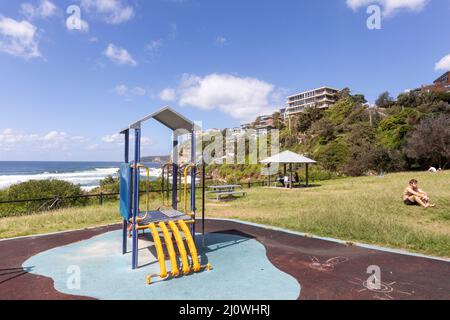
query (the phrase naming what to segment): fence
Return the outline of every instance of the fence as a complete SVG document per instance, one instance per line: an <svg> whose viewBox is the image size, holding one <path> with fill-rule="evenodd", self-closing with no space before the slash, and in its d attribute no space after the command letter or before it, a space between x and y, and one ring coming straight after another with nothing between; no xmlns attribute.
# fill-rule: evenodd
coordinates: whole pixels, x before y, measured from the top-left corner
<svg viewBox="0 0 450 320"><path fill-rule="evenodd" d="M50 198L28 199L24 199L8 200L0 201L0 217L24 215L57 209L64 201L97 199L98 205L102 206L106 200L110 199L114 197L117 198L121 193L100 193L98 194L91 194L76 196L71 196L65 197L55 196ZM38 210L23 210L27 212L20 212L8 214L6 215L1 212L2 205L10 205L29 204L33 203L43 203ZM240 184L244 187L250 188L257 187L261 187L267 185L267 181L256 181ZM148 193L153 194L160 194L164 191L160 190L149 190ZM143 190L139 192L142 195L146 195L147 191ZM203 186L199 186L195 189L199 190L203 189ZM208 184L204 187L207 188ZM173 190L169 190L170 193Z"/></svg>

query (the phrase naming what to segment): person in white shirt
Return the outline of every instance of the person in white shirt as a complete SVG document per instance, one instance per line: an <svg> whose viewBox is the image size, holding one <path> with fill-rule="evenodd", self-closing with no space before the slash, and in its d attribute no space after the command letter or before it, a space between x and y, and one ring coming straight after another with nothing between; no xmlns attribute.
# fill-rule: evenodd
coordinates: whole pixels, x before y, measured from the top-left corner
<svg viewBox="0 0 450 320"><path fill-rule="evenodd" d="M289 188L290 186L290 180L289 176L286 175L284 178L284 184L286 188Z"/></svg>

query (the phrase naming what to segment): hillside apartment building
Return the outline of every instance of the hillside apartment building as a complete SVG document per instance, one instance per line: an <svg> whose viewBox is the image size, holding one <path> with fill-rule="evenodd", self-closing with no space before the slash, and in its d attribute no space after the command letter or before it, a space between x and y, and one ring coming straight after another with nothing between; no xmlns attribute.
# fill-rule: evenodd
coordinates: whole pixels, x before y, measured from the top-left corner
<svg viewBox="0 0 450 320"><path fill-rule="evenodd" d="M285 119L286 123L292 117L305 111L306 108L315 107L323 109L328 108L337 101L337 94L339 90L329 87L322 87L315 89L299 93L288 97L287 100L287 105L280 110L281 117ZM251 129L256 129L256 131L262 133L266 130L273 128L274 123L274 119L273 115L264 115L259 117L258 121L251 123L243 124L241 127L242 130Z"/></svg>
<svg viewBox="0 0 450 320"><path fill-rule="evenodd" d="M284 116L286 120L295 115L297 115L303 112L308 108L313 107L324 109L328 108L337 101L337 94L339 90L329 87L323 87L299 93L288 97L287 105L284 112Z"/></svg>

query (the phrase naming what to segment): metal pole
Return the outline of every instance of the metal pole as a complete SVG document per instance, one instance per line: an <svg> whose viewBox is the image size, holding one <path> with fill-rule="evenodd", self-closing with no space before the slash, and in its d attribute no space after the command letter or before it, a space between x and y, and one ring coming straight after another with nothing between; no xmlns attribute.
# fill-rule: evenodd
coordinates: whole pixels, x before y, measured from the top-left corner
<svg viewBox="0 0 450 320"><path fill-rule="evenodd" d="M202 158L202 232L204 237L205 235L205 204L206 186L206 166L204 161Z"/></svg>
<svg viewBox="0 0 450 320"><path fill-rule="evenodd" d="M141 132L140 128L135 130L135 155L134 166L135 164L134 171L134 194L133 217L133 226L132 237L133 241L132 258L132 266L133 270L138 268L138 242L137 227L136 222L137 224L137 217L139 213L139 186L140 174L138 166L140 162L140 148Z"/></svg>
<svg viewBox="0 0 450 320"><path fill-rule="evenodd" d="M306 164L306 187L309 187L309 164Z"/></svg>
<svg viewBox="0 0 450 320"><path fill-rule="evenodd" d="M177 210L178 206L177 202L177 198L178 186L177 187L178 181L178 137L174 131L173 136L173 155L172 153L173 161L173 174L172 181L172 206L174 210Z"/></svg>
<svg viewBox="0 0 450 320"><path fill-rule="evenodd" d="M290 189L293 189L293 166L291 162L290 167Z"/></svg>
<svg viewBox="0 0 450 320"><path fill-rule="evenodd" d="M129 135L129 129L125 131L125 154L124 159L125 157L125 163L129 163L129 140L130 142Z"/></svg>
<svg viewBox="0 0 450 320"><path fill-rule="evenodd" d="M122 232L123 239L122 244L122 253L125 255L127 252L127 239L128 235L127 233L128 225L128 221L123 219ZM129 130L130 129L126 130L124 134L125 138L124 157L125 164L129 164ZM131 208L132 207L128 208L129 212L131 212ZM129 194L128 196L130 197L133 195ZM131 201L127 202L131 204Z"/></svg>
<svg viewBox="0 0 450 320"><path fill-rule="evenodd" d="M191 173L191 210L194 215L193 220L194 220L194 224L192 226L192 236L195 240L196 222L196 170L196 164L197 166L196 159L196 145L195 128L193 128L191 135L191 161L193 165L193 167Z"/></svg>

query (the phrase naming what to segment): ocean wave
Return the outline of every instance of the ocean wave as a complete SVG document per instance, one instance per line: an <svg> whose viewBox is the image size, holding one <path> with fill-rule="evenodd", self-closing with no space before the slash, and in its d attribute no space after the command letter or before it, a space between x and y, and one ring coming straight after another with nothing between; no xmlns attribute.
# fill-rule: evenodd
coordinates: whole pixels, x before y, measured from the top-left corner
<svg viewBox="0 0 450 320"><path fill-rule="evenodd" d="M37 174L7 175L0 175L0 189L4 189L13 185L33 180L63 180L81 186L84 191L89 191L99 186L102 180L109 176L117 177L118 175L119 168L96 168L96 169L81 171L57 173L45 172ZM152 179L161 177L162 171L160 168L150 168L150 176ZM143 169L141 173L143 179L145 179L147 174Z"/></svg>
<svg viewBox="0 0 450 320"><path fill-rule="evenodd" d="M32 180L61 180L86 187L98 186L100 181L104 179L108 176L117 176L119 168L98 168L93 170L80 171L76 172L54 173L48 173L48 172L36 174L14 175L0 175L0 189L4 189L16 184L26 182Z"/></svg>

